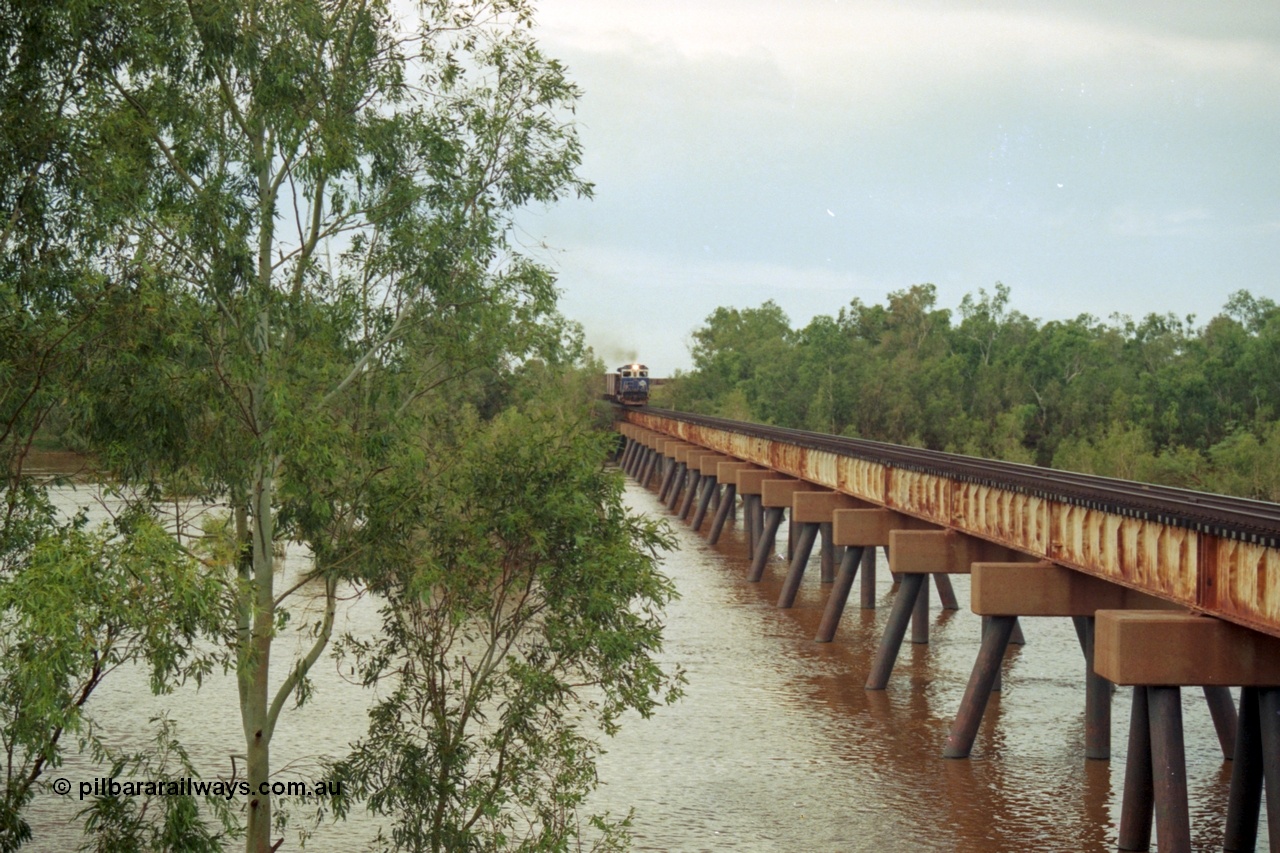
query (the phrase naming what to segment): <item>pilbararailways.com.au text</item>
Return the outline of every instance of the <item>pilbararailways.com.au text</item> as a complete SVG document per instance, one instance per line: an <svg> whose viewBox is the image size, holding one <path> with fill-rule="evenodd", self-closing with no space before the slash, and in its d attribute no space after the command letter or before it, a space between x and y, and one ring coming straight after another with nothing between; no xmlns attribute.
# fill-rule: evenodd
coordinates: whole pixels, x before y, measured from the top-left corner
<svg viewBox="0 0 1280 853"><path fill-rule="evenodd" d="M197 780L190 777L174 780L118 781L112 777L98 777L90 781L80 781L74 786L70 779L57 778L50 784L55 793L66 796L77 790L81 801L87 797L124 796L219 796L229 801L238 796L247 797L256 792L247 781L234 782ZM262 782L257 789L257 795L317 797L341 796L341 781L323 781L312 784L301 781Z"/></svg>

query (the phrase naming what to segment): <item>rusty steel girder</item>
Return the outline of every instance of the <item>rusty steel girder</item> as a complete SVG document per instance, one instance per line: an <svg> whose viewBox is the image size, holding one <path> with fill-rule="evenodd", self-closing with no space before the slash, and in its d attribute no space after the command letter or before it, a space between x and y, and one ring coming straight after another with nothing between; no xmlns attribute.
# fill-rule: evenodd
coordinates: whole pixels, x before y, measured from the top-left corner
<svg viewBox="0 0 1280 853"><path fill-rule="evenodd" d="M1135 589L1275 636L1280 636L1280 506L1264 503L968 457L652 409L626 411L629 425L684 441L882 507Z"/></svg>

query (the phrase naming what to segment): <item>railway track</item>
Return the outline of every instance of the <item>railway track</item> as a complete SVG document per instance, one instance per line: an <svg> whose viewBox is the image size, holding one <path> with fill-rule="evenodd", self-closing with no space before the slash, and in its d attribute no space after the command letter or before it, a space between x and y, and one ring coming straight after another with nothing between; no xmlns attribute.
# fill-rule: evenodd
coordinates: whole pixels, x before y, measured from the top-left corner
<svg viewBox="0 0 1280 853"><path fill-rule="evenodd" d="M1218 537L1249 542L1273 548L1280 547L1280 504L1013 463L793 429L767 426L646 406L638 411L709 428L719 428L767 440L781 440L802 447L1006 489L1056 501L1194 530Z"/></svg>

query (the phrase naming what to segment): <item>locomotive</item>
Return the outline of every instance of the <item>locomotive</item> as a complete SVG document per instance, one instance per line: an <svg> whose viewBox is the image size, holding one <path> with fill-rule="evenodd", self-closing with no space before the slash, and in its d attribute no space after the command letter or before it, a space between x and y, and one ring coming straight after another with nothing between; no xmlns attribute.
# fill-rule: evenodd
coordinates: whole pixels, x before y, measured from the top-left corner
<svg viewBox="0 0 1280 853"><path fill-rule="evenodd" d="M632 363L618 368L616 372L606 374L606 398L617 403L633 406L644 406L648 403L650 381L648 367L642 364Z"/></svg>

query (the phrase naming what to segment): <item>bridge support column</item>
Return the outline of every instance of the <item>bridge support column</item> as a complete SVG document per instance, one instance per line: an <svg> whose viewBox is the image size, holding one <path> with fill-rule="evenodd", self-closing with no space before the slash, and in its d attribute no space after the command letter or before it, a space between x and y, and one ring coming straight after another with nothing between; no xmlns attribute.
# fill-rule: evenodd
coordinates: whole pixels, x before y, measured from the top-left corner
<svg viewBox="0 0 1280 853"><path fill-rule="evenodd" d="M808 564L816 540L825 527L827 531L823 537L823 582L832 582L834 571L830 565L832 558L831 528L834 515L837 510L869 506L864 502L839 493L827 491L796 491L792 498L792 518L799 532L788 575L777 604L781 608L788 608L792 606Z"/></svg>
<svg viewBox="0 0 1280 853"><path fill-rule="evenodd" d="M658 491L658 499L665 504L668 491L671 487L676 468L675 455L675 448L680 443L669 441L663 443L660 449L663 459L663 476Z"/></svg>
<svg viewBox="0 0 1280 853"><path fill-rule="evenodd" d="M1152 817L1154 808L1154 787L1147 691L1136 686L1133 691L1126 766L1118 840L1118 849L1124 851L1148 851L1150 846Z"/></svg>
<svg viewBox="0 0 1280 853"><path fill-rule="evenodd" d="M865 686L870 690L881 690L886 688L907 629L917 597L927 578L925 574L911 574L903 576L889 616Z"/></svg>
<svg viewBox="0 0 1280 853"><path fill-rule="evenodd" d="M1270 688L1244 687L1241 692L1237 738L1235 748L1225 829L1224 851L1231 853L1253 852L1256 846L1264 779L1267 795L1268 832L1271 839L1270 847L1274 852L1280 845L1280 772L1280 689Z"/></svg>
<svg viewBox="0 0 1280 853"><path fill-rule="evenodd" d="M1099 673L1115 683L1133 685L1133 710L1130 726L1130 744L1119 841L1121 850L1144 850L1149 845L1151 816L1154 810L1159 850L1190 850L1190 830L1180 702L1181 685L1243 686L1233 757L1242 764L1233 767L1226 828L1227 849L1252 849L1257 827L1257 776L1260 771L1266 782L1272 850L1280 849L1280 639L1213 618L1172 611L1101 610L1096 614L1095 663Z"/></svg>
<svg viewBox="0 0 1280 853"><path fill-rule="evenodd" d="M818 488L812 484L772 472L765 472L767 477L759 479L761 505L765 508L765 529L757 545L749 580L759 581L763 575L764 568L773 551L776 541L777 532L781 525L785 510L792 507L794 495L798 492L812 491ZM776 514L771 511L775 509L780 510ZM747 481L740 478L740 484ZM753 476L747 480L755 480ZM794 511L791 515L794 521Z"/></svg>
<svg viewBox="0 0 1280 853"><path fill-rule="evenodd" d="M666 506L669 511L674 511L681 494L684 488L686 480L688 476L687 463L677 457L678 460L675 466L675 472L671 486L669 490Z"/></svg>
<svg viewBox="0 0 1280 853"><path fill-rule="evenodd" d="M633 463L633 467L635 471L634 477L638 480L642 479L645 470L649 463L652 451L642 440L636 458Z"/></svg>
<svg viewBox="0 0 1280 853"><path fill-rule="evenodd" d="M927 575L935 573L968 573L973 562L986 559L1010 559L1013 553L1004 547L946 530L899 530L889 530L891 569L900 580L900 586L867 685L868 689L884 689L897 658L907 621L914 610L918 627L913 632L913 642L927 643ZM876 521L876 516L868 516L868 521ZM921 597L926 601L924 605L919 604ZM898 632L895 639L890 632Z"/></svg>
<svg viewBox="0 0 1280 853"><path fill-rule="evenodd" d="M637 444L632 437L628 435L625 439L625 447L619 464L625 473L630 474L630 463L636 452Z"/></svg>
<svg viewBox="0 0 1280 853"><path fill-rule="evenodd" d="M876 609L875 595L876 589L876 560L874 547L867 547L862 549L862 579L860 589L860 609ZM848 549L853 546L844 546Z"/></svg>
<svg viewBox="0 0 1280 853"><path fill-rule="evenodd" d="M815 638L816 642L831 642L837 628L858 571L860 562L865 563L864 558L865 547L850 546L845 548L832 590L827 600L822 620Z"/></svg>
<svg viewBox="0 0 1280 853"><path fill-rule="evenodd" d="M687 466L687 484L684 498L677 516L682 520L688 519L698 492L701 481L701 472L697 469L695 460L691 458Z"/></svg>
<svg viewBox="0 0 1280 853"><path fill-rule="evenodd" d="M671 491L668 496L667 507L669 511L676 512L681 500L681 496L685 494L686 489L692 488L693 474L696 470L696 455L705 452L703 448L686 444L676 449L677 474Z"/></svg>
<svg viewBox="0 0 1280 853"><path fill-rule="evenodd" d="M794 549L788 574L783 586L776 607L781 608L788 608L792 607L818 535L819 525L815 523L799 523L800 533Z"/></svg>
<svg viewBox="0 0 1280 853"><path fill-rule="evenodd" d="M927 579L922 585L913 606L911 622L911 643L916 644L929 644L929 619L930 587Z"/></svg>
<svg viewBox="0 0 1280 853"><path fill-rule="evenodd" d="M703 492L699 500L691 522L691 527L695 532L699 531L713 498L717 494L718 484L715 475L702 474Z"/></svg>
<svg viewBox="0 0 1280 853"><path fill-rule="evenodd" d="M696 466L703 484L701 493L698 497L696 508L690 526L696 531L700 530L703 521L714 499L718 498L719 481L718 476L718 467L721 463L736 461L723 454L704 451L695 457L691 455L690 460L691 467Z"/></svg>
<svg viewBox="0 0 1280 853"><path fill-rule="evenodd" d="M765 518L763 527L748 576L748 582L759 582L763 575L765 565L772 553L777 531L783 521L784 507L771 507L765 510Z"/></svg>
<svg viewBox="0 0 1280 853"><path fill-rule="evenodd" d="M837 508L831 514L833 544L838 547L860 549L863 570L860 603L863 609L875 609L875 548L888 546L890 532L896 529L915 529L938 530L937 526L883 508L861 508ZM824 615L824 630L819 633L818 641L830 641L834 636L851 587L843 587L838 580L830 595L843 597L836 607L829 598L826 612L835 621L827 627Z"/></svg>
<svg viewBox="0 0 1280 853"><path fill-rule="evenodd" d="M677 466L674 459L668 457L664 461L664 465L663 476L660 483L658 491L658 500L664 503L669 489L671 488L674 476Z"/></svg>
<svg viewBox="0 0 1280 853"><path fill-rule="evenodd" d="M648 489L661 456L659 452L653 448L648 448L646 463L641 473L640 483L643 488Z"/></svg>
<svg viewBox="0 0 1280 853"><path fill-rule="evenodd" d="M1238 716L1234 701L1231 696L1229 687L1206 685L1202 687L1225 760L1231 760L1238 732Z"/></svg>
<svg viewBox="0 0 1280 853"><path fill-rule="evenodd" d="M1154 811L1157 839L1161 852L1190 853L1191 847L1180 688L1175 686L1134 686L1130 738L1118 849L1140 851L1149 849L1151 820Z"/></svg>
<svg viewBox="0 0 1280 853"><path fill-rule="evenodd" d="M934 573L933 577L942 607L946 610L958 610L959 606L950 579L947 575Z"/></svg>
<svg viewBox="0 0 1280 853"><path fill-rule="evenodd" d="M723 493L720 506L716 513L708 539L709 544L716 545L727 520L735 516L736 510L737 483L740 472L758 470L751 463L736 461L721 461L716 468L716 474L718 481L724 484Z"/></svg>
<svg viewBox="0 0 1280 853"><path fill-rule="evenodd" d="M728 517L733 513L736 500L736 485L730 482L725 484L720 507L716 512L708 538L708 544L715 545L718 541Z"/></svg>
<svg viewBox="0 0 1280 853"><path fill-rule="evenodd" d="M834 582L836 563L838 559L836 550L831 538L832 525L830 521L826 521L819 524L819 533L821 542L820 559L821 583L828 584Z"/></svg>
<svg viewBox="0 0 1280 853"><path fill-rule="evenodd" d="M989 698L1000 675L1001 667L1017 617L1011 616L993 616L985 619L982 641L977 659L958 712L944 747L944 758L965 758L969 756Z"/></svg>
<svg viewBox="0 0 1280 853"><path fill-rule="evenodd" d="M1096 672L1094 667L1095 653L1095 617L1091 615L1072 615L1072 619L1085 660L1085 755L1087 759L1110 760L1111 698L1111 684Z"/></svg>
<svg viewBox="0 0 1280 853"><path fill-rule="evenodd" d="M754 556L756 545L762 531L762 520L760 516L759 494L743 494L743 505L744 525L747 536L747 554Z"/></svg>

